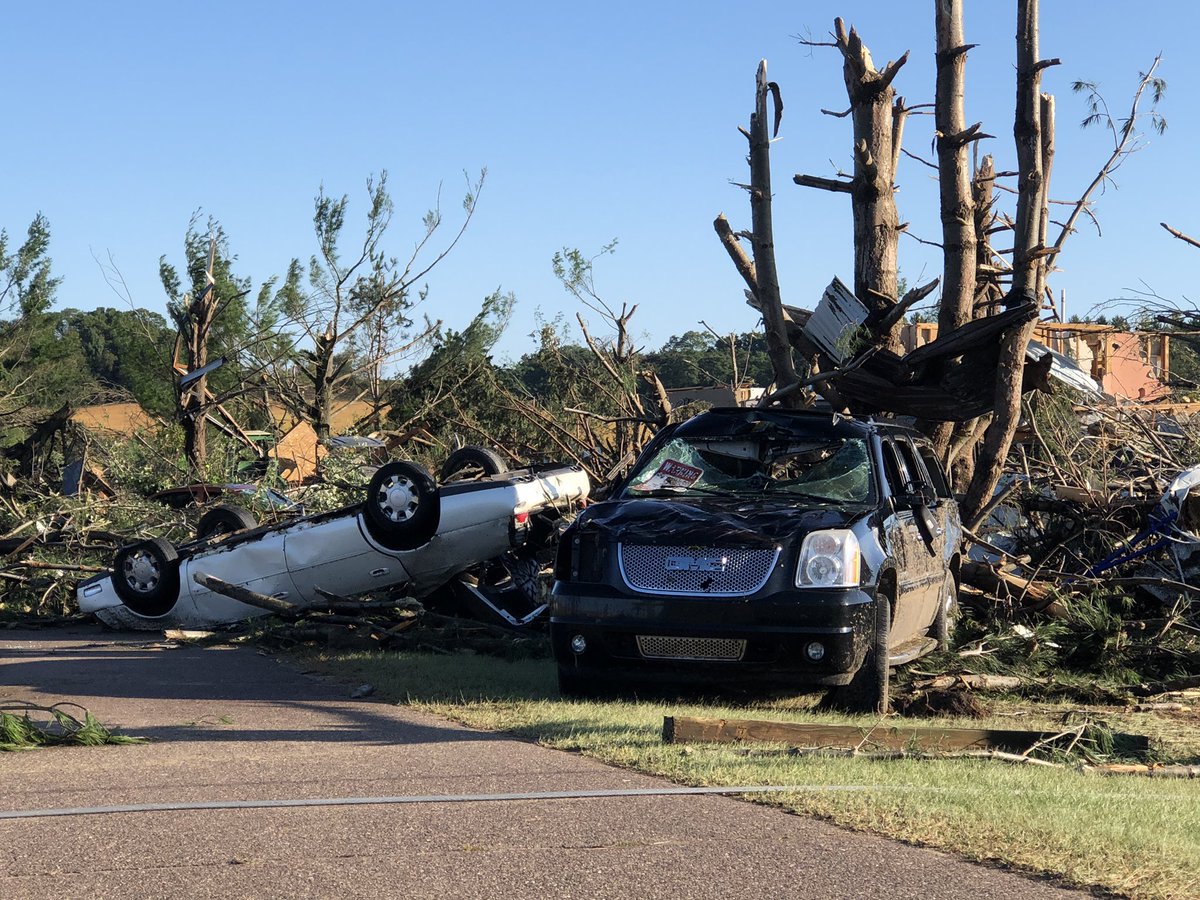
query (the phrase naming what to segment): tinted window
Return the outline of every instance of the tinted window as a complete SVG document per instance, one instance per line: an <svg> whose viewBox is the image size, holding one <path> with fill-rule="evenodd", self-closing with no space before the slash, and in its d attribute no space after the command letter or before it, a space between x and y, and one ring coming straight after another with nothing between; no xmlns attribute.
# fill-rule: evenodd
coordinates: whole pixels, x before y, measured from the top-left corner
<svg viewBox="0 0 1200 900"><path fill-rule="evenodd" d="M937 496L944 498L952 498L953 495L943 469L932 448L927 445L919 444L916 447Z"/></svg>
<svg viewBox="0 0 1200 900"><path fill-rule="evenodd" d="M882 447L886 477L892 494L897 495L904 493L907 485L912 479L892 440L883 440Z"/></svg>
<svg viewBox="0 0 1200 900"><path fill-rule="evenodd" d="M928 482L924 467L917 456L910 442L906 439L897 439L895 443L901 460L908 473L908 478L905 486L911 485L919 486Z"/></svg>

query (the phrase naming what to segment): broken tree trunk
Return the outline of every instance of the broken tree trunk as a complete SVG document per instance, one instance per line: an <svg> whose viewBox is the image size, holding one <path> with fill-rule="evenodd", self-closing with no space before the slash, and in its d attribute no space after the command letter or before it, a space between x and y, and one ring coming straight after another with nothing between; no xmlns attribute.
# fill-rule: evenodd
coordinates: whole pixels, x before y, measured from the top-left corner
<svg viewBox="0 0 1200 900"><path fill-rule="evenodd" d="M1029 302L1039 305L1037 289L1043 254L1038 241L1043 206L1047 200L1044 177L1040 82L1042 69L1054 62L1039 60L1039 0L1018 0L1016 113L1014 131L1020 173L1014 238L1012 287L1005 301L1009 308ZM1000 347L993 418L984 438L974 474L963 504L963 518L970 521L991 497L1000 478L1020 416L1023 372L1026 350L1036 322L1036 316L1025 324L1006 333Z"/></svg>
<svg viewBox="0 0 1200 900"><path fill-rule="evenodd" d="M946 335L974 318L976 255L975 208L968 151L970 144L981 135L978 124L966 129L964 103L966 58L971 46L964 43L962 0L936 0L935 11L937 41L936 62L935 131L938 161L943 257L942 293L938 316L939 335ZM945 422L930 429L936 451L945 461L954 431L954 424Z"/></svg>
<svg viewBox="0 0 1200 900"><path fill-rule="evenodd" d="M839 16L834 23L835 45L843 56L843 73L849 99L853 131L854 176L849 182L796 175L793 180L800 185L851 194L854 229L855 266L854 293L864 302L875 307L874 311L883 316L897 299L897 254L900 226L894 198L894 178L906 112L902 100L896 99L892 81L907 59L907 53L879 70L875 68L871 55L854 28L847 33L844 22ZM886 333L885 347L901 354L900 323L896 322Z"/></svg>
<svg viewBox="0 0 1200 900"><path fill-rule="evenodd" d="M207 266L205 272L205 286L197 296L190 299L188 306L186 345L188 372L202 369L208 362L208 338L218 311L214 270L217 242L213 236L210 240ZM207 429L206 399L207 389L207 375L202 375L185 387L179 388L178 403L179 418L184 432L184 451L189 469L197 476L203 476L207 455L206 433Z"/></svg>
<svg viewBox="0 0 1200 900"><path fill-rule="evenodd" d="M962 0L936 0L936 27L937 31L935 121L938 162L944 267L942 294L938 317L939 336L945 336L972 319L975 294L976 254L975 208L968 150L972 141L981 137L978 123L967 130L964 109L965 67L967 55L972 46L964 43Z"/></svg>
<svg viewBox="0 0 1200 900"><path fill-rule="evenodd" d="M752 218L752 241L754 262L755 292L763 314L768 354L772 363L777 390L789 389L799 381L787 335L774 252L770 160L771 131L767 115L767 94L772 92L775 103L775 131L777 135L782 106L778 86L768 81L766 60L761 60L756 73L755 109L750 121L750 130L747 135L750 144L749 161L751 173L750 193ZM803 405L803 394L794 389L786 398L785 405L793 408Z"/></svg>
<svg viewBox="0 0 1200 900"><path fill-rule="evenodd" d="M976 170L972 180L973 226L975 237L975 254L974 295L971 317L993 313L1004 294L999 277L1010 268L991 246L990 233L997 219L994 209L996 171L992 156L985 155ZM942 456L956 492L965 493L973 477L975 468L975 450L982 439L991 420L989 415L957 424Z"/></svg>

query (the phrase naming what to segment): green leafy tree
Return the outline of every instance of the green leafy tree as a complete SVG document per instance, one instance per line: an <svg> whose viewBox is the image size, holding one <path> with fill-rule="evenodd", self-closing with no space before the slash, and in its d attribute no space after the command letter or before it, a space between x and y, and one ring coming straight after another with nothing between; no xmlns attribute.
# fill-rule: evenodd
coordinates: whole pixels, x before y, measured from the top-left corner
<svg viewBox="0 0 1200 900"><path fill-rule="evenodd" d="M60 404L64 389L77 385L77 374L63 361L71 356L72 347L57 340L49 312L60 280L52 275L52 262L49 255L50 229L48 220L39 212L28 227L25 239L19 246L13 247L7 232L0 229L0 425L7 425L24 410L51 398Z"/></svg>
<svg viewBox="0 0 1200 900"><path fill-rule="evenodd" d="M670 337L660 349L646 354L647 363L653 367L667 388L726 385L747 385L765 387L773 381L773 371L766 349L765 337L759 334L747 333L725 337L700 331L688 331L684 335Z"/></svg>
<svg viewBox="0 0 1200 900"><path fill-rule="evenodd" d="M47 312L52 304L61 279L51 276L52 262L48 254L50 239L50 226L46 217L39 212L28 228L25 241L14 251L10 252L7 232L0 229L0 314L10 315L15 311L19 317L33 316Z"/></svg>
<svg viewBox="0 0 1200 900"><path fill-rule="evenodd" d="M432 348L427 357L411 369L405 377L393 385L389 395L392 422L400 432L419 425L446 444L479 442L500 446L512 455L521 455L514 447L514 424L512 411L505 409L500 386L500 374L491 357L492 349L508 325L515 302L513 294L498 291L485 298L478 313L464 329L457 331L439 327L431 339Z"/></svg>
<svg viewBox="0 0 1200 900"><path fill-rule="evenodd" d="M384 394L385 366L422 345L437 333L438 323L429 323L420 334L412 335L410 311L427 293L419 282L453 250L473 216L485 173L468 185L460 228L442 248L432 251L429 244L444 221L439 206L427 212L422 221L423 231L410 255L403 261L385 251L383 243L395 210L384 172L367 180L368 207L364 234L349 256L342 252L349 196L331 197L321 187L314 203L314 229L319 251L309 259L307 291L299 286L299 263L294 261L283 294L285 312L297 331L296 344L300 348L288 365L273 368L273 377L279 394L298 416L310 422L321 439L328 438L335 400L361 378L365 384L355 395L373 394L378 409Z"/></svg>
<svg viewBox="0 0 1200 900"><path fill-rule="evenodd" d="M102 387L111 387L126 391L144 408L159 415L170 415L175 405L175 395L167 357L175 338L175 331L160 314L140 309L124 310L103 307L88 311L66 309L57 317L59 332L76 337L89 376Z"/></svg>

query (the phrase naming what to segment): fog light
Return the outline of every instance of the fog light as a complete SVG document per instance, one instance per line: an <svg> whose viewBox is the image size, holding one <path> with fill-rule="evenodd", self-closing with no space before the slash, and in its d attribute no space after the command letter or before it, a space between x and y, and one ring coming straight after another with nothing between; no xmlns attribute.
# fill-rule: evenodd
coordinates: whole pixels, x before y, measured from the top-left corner
<svg viewBox="0 0 1200 900"><path fill-rule="evenodd" d="M576 654L580 654L584 653L587 647L587 642L584 636L576 634L578 635L573 636L570 642L570 649Z"/></svg>
<svg viewBox="0 0 1200 900"><path fill-rule="evenodd" d="M806 658L812 662L818 662L822 660L825 654L825 648L823 644L816 641L807 643L804 649Z"/></svg>

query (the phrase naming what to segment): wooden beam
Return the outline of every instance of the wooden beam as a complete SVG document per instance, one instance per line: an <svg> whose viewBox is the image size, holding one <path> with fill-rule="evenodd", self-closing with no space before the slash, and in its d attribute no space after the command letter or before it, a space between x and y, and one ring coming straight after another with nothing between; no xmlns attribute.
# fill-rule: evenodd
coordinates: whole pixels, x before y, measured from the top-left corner
<svg viewBox="0 0 1200 900"><path fill-rule="evenodd" d="M751 720L665 716L663 724L663 742L670 743L705 742L729 743L747 741L776 742L805 747L826 747L871 750L884 749L928 752L995 749L1023 753L1039 742L1054 737L1053 733L1026 730L879 726L874 727ZM1149 738L1139 735L1121 735L1123 746L1143 752L1149 750Z"/></svg>

